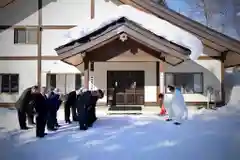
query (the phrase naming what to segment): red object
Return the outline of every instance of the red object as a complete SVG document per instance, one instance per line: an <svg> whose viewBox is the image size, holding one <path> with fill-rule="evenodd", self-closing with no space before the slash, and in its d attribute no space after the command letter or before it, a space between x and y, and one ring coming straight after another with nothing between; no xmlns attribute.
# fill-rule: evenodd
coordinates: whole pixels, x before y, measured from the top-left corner
<svg viewBox="0 0 240 160"><path fill-rule="evenodd" d="M163 104L160 111L160 115L165 115L166 114L166 110Z"/></svg>

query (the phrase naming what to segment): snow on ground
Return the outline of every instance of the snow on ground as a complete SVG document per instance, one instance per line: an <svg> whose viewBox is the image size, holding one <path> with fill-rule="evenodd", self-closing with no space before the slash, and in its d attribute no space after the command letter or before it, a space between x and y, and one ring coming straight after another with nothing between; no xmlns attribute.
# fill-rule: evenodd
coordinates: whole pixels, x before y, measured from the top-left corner
<svg viewBox="0 0 240 160"><path fill-rule="evenodd" d="M240 149L240 109L232 106L228 106L215 111L211 111L201 110L193 114L190 119L180 126L176 126L169 122L163 121L163 117L159 117L155 115L120 115L116 116L103 114L98 112L99 119L94 126L86 132L78 130L77 124L65 125L55 133L50 133L45 139L39 139L35 138L35 130L25 131L19 131L17 123L16 114L15 110L0 109L0 159L3 160L59 160L93 160L97 159L102 160L147 160L174 160L178 159L183 160L238 160L240 157L239 147ZM61 110L60 117L62 120L63 114Z"/></svg>

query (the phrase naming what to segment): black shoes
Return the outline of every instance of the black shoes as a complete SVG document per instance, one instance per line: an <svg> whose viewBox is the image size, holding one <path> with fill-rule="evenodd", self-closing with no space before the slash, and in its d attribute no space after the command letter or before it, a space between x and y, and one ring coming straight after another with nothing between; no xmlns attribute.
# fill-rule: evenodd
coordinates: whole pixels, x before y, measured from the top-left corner
<svg viewBox="0 0 240 160"><path fill-rule="evenodd" d="M46 133L42 134L38 134L35 136L39 138L43 138L48 134Z"/></svg>
<svg viewBox="0 0 240 160"><path fill-rule="evenodd" d="M30 128L26 126L24 127L19 128L22 130L28 130Z"/></svg>
<svg viewBox="0 0 240 160"><path fill-rule="evenodd" d="M58 124L58 123L54 125L56 126L55 127L59 128L60 127L62 126Z"/></svg>
<svg viewBox="0 0 240 160"><path fill-rule="evenodd" d="M72 122L70 120L66 120L65 123L71 124Z"/></svg>
<svg viewBox="0 0 240 160"><path fill-rule="evenodd" d="M178 122L174 122L175 125L180 125L182 124Z"/></svg>
<svg viewBox="0 0 240 160"><path fill-rule="evenodd" d="M89 128L85 127L80 127L80 130L83 130L85 131Z"/></svg>
<svg viewBox="0 0 240 160"><path fill-rule="evenodd" d="M49 131L57 131L59 129L55 128L48 128Z"/></svg>

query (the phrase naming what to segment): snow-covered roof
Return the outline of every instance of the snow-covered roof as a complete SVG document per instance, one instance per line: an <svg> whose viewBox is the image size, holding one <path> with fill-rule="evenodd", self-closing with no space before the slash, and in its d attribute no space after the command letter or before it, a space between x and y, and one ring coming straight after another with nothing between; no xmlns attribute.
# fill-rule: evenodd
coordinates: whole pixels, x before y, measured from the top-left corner
<svg viewBox="0 0 240 160"><path fill-rule="evenodd" d="M168 22L153 15L139 10L131 6L127 5L120 5L116 11L107 16L90 20L84 22L80 25L69 30L65 36L65 43L60 46L62 46L73 41L81 38L88 35L109 24L123 17L132 21L155 34L156 35L164 38L172 42L187 48L191 50L190 58L195 61L203 52L203 45L201 41L197 37L190 33Z"/></svg>

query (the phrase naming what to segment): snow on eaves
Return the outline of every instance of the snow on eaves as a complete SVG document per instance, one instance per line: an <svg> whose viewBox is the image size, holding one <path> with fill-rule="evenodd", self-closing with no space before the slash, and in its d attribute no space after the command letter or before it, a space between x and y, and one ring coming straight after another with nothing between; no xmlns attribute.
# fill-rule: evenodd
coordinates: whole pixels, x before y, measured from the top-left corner
<svg viewBox="0 0 240 160"><path fill-rule="evenodd" d="M131 6L127 5L121 5L119 6L118 6L116 11L108 16L97 18L83 22L82 23L82 24L69 30L65 36L65 43L61 45L63 45L75 40L79 39L105 26L123 17L132 21L146 29L157 35L177 44L187 48L191 50L191 52L190 59L195 60L197 60L199 56L203 53L203 45L202 43L197 37L190 33L164 20L153 15L139 10Z"/></svg>

